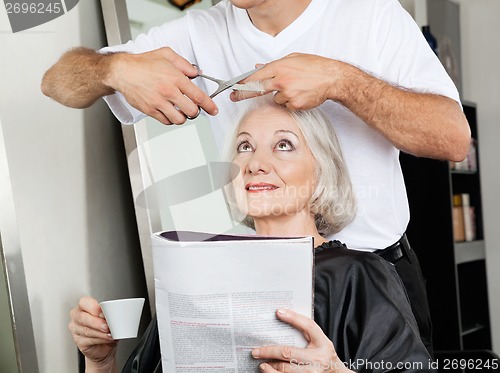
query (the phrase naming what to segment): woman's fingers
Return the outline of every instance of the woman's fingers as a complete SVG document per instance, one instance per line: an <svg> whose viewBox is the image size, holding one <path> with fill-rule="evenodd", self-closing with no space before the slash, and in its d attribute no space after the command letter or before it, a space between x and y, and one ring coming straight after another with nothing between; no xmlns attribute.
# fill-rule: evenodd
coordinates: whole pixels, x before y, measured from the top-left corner
<svg viewBox="0 0 500 373"><path fill-rule="evenodd" d="M100 329L93 328L86 325L81 325L74 322L70 322L69 328L73 335L76 335L87 338L99 338L109 340L113 339L109 335L109 329L106 324L106 331L104 330L104 326Z"/></svg>
<svg viewBox="0 0 500 373"><path fill-rule="evenodd" d="M96 299L89 297L82 297L77 306L70 311L70 322L68 326L74 341L80 351L92 362L101 362L112 358L116 352L118 341L114 340L109 333L109 328L103 315L102 310Z"/></svg>
<svg viewBox="0 0 500 373"><path fill-rule="evenodd" d="M267 362L260 364L259 369L261 372L268 373L273 373L277 372L284 373L295 373L318 372L332 372L329 367L323 367L319 365L312 363L297 363L275 362Z"/></svg>
<svg viewBox="0 0 500 373"><path fill-rule="evenodd" d="M83 296L79 301L78 307L82 310L90 314L95 316L99 316L102 312L101 308L96 299L88 296Z"/></svg>
<svg viewBox="0 0 500 373"><path fill-rule="evenodd" d="M105 332L109 332L109 328L105 319L102 313L101 307L96 303L95 305L91 304L83 304L81 303L70 312L71 320L75 322L77 325L89 327L93 329L98 330Z"/></svg>
<svg viewBox="0 0 500 373"><path fill-rule="evenodd" d="M261 372L268 373L273 373L277 372L284 373L289 373L293 372L300 373L304 371L301 366L293 365L289 363L281 362L266 362L268 363L264 363L260 364L259 369Z"/></svg>
<svg viewBox="0 0 500 373"><path fill-rule="evenodd" d="M323 332L319 326L310 318L300 314L292 310L284 309L279 309L276 313L277 317L281 320L291 325L297 329L302 332L307 341L311 343L316 345L316 342L323 342L328 339Z"/></svg>
<svg viewBox="0 0 500 373"><path fill-rule="evenodd" d="M106 321L103 316L101 308L95 299L90 297L84 297L79 300L79 305L70 311L70 316L71 320L68 326L75 339L89 338L93 339L97 338L106 341L103 343L108 343L112 339L109 335L109 328Z"/></svg>
<svg viewBox="0 0 500 373"><path fill-rule="evenodd" d="M252 356L257 359L269 360L261 365L261 371L266 372L331 372L343 367L337 355L333 344L313 320L294 311L283 309L279 309L276 314L279 319L291 325L302 332L304 336L309 343L305 348L301 348L290 346L265 346L252 350Z"/></svg>
<svg viewBox="0 0 500 373"><path fill-rule="evenodd" d="M267 346L259 348L252 350L252 355L254 358L268 360L273 360L295 364L299 363L303 363L310 362L316 359L315 352L311 349L305 349L289 346Z"/></svg>

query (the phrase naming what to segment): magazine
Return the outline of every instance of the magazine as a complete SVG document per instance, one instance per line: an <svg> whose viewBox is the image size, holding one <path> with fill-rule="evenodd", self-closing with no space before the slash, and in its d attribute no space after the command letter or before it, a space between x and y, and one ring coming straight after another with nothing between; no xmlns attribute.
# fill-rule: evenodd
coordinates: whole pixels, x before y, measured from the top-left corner
<svg viewBox="0 0 500 373"><path fill-rule="evenodd" d="M301 332L276 318L277 308L291 309L309 317L313 318L313 284L314 258L313 241L312 237L292 238L274 238L254 236L214 235L205 233L176 231L153 234L152 240L157 314L162 360L163 372L224 373L256 373L260 362L251 356L252 348L267 345L289 345L305 347L307 343Z"/></svg>

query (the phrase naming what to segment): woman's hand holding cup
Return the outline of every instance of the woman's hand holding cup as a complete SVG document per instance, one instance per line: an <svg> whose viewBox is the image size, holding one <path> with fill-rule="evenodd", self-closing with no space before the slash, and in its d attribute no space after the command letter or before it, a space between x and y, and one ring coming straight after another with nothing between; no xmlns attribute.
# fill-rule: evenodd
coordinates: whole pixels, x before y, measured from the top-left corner
<svg viewBox="0 0 500 373"><path fill-rule="evenodd" d="M97 365L101 366L108 365L113 366L118 342L114 340L111 336L109 328L100 306L96 299L87 296L81 298L78 305L70 311L71 320L68 326L75 342L80 351L86 356L87 365Z"/></svg>

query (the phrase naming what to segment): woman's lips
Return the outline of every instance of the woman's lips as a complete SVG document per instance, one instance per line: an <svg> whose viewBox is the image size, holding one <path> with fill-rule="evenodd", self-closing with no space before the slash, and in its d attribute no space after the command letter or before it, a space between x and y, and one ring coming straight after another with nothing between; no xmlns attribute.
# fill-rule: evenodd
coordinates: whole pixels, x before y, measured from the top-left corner
<svg viewBox="0 0 500 373"><path fill-rule="evenodd" d="M277 189L278 189L278 187L272 184L264 183L249 183L245 186L245 190L252 193L262 192L271 191Z"/></svg>

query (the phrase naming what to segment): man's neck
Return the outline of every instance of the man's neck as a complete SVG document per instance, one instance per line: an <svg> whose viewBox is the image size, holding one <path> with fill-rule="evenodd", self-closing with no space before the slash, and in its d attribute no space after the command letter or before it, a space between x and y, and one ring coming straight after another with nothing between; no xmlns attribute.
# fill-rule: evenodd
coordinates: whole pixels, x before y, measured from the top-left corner
<svg viewBox="0 0 500 373"><path fill-rule="evenodd" d="M261 31L273 36L277 35L297 19L305 10L311 2L313 0L275 0L273 1L267 1L253 8L247 9L248 14L254 26Z"/></svg>

